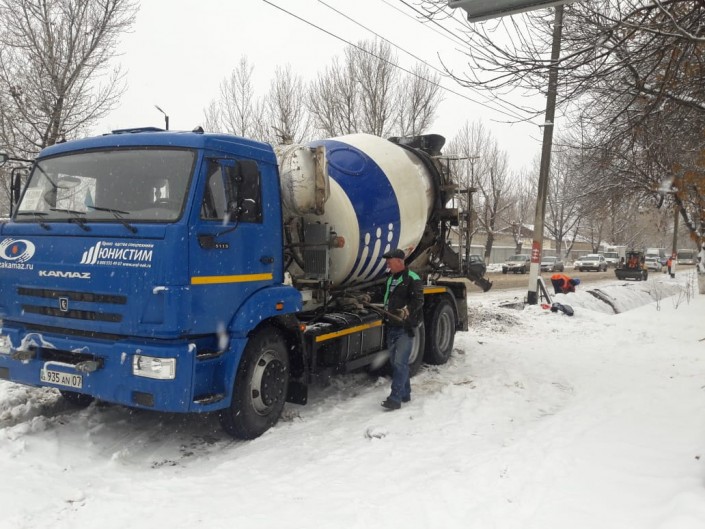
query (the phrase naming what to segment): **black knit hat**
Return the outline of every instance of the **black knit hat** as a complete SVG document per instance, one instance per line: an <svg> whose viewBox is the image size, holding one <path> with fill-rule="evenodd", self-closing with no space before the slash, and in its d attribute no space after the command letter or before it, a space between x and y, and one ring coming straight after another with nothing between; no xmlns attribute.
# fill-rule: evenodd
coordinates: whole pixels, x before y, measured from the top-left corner
<svg viewBox="0 0 705 529"><path fill-rule="evenodd" d="M405 255L404 251L400 249L395 249L387 252L381 256L386 259L395 258L396 258L404 260L406 256Z"/></svg>

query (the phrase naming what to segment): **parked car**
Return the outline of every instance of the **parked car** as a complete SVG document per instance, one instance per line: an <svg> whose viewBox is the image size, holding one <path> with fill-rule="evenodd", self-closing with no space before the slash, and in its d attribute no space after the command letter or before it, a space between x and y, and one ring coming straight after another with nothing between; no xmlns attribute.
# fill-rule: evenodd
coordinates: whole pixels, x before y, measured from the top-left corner
<svg viewBox="0 0 705 529"><path fill-rule="evenodd" d="M588 271L592 270L597 271L607 271L607 264L603 255L599 254L589 254L580 258L580 260L575 262L574 268L580 271Z"/></svg>
<svg viewBox="0 0 705 529"><path fill-rule="evenodd" d="M647 269L653 271L660 272L663 266L660 261L660 258L656 256L649 256L645 258L644 263Z"/></svg>
<svg viewBox="0 0 705 529"><path fill-rule="evenodd" d="M564 262L557 257L551 256L544 256L540 264L541 271L552 272L564 272Z"/></svg>
<svg viewBox="0 0 705 529"><path fill-rule="evenodd" d="M526 274L529 270L530 266L530 256L528 255L519 254L510 256L507 260L502 266L502 273L506 274L509 272Z"/></svg>

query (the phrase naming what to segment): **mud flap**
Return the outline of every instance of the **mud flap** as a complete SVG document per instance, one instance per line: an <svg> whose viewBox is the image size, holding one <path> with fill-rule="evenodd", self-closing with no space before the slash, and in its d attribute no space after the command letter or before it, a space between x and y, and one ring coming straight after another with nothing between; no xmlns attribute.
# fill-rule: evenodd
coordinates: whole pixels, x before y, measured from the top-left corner
<svg viewBox="0 0 705 529"><path fill-rule="evenodd" d="M290 380L288 386L286 401L291 403L303 405L307 404L308 386L302 382Z"/></svg>

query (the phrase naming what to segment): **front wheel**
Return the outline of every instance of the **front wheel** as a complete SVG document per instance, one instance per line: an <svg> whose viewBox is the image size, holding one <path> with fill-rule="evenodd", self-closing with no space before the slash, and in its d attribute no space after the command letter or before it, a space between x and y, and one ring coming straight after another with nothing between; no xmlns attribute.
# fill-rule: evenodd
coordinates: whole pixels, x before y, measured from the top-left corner
<svg viewBox="0 0 705 529"><path fill-rule="evenodd" d="M438 365L445 364L449 359L453 349L455 332L455 313L451 304L447 299L440 299L425 311L426 335L425 359L429 364Z"/></svg>
<svg viewBox="0 0 705 529"><path fill-rule="evenodd" d="M277 422L283 409L287 394L289 378L289 359L285 341L278 330L273 327L265 327L257 332L248 342L243 353L234 383L231 405L220 412L220 419L223 429L232 436L242 439L253 439L260 436Z"/></svg>

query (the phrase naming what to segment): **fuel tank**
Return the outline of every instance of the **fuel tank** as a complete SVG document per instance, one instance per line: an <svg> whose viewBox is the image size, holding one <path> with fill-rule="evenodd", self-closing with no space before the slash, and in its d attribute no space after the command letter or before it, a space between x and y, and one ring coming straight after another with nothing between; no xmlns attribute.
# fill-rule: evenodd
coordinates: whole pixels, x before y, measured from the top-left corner
<svg viewBox="0 0 705 529"><path fill-rule="evenodd" d="M408 255L415 250L421 240L435 203L433 177L424 161L413 150L376 136L364 134L354 134L335 138L314 141L305 146L289 146L277 149L280 168L284 214L287 218L302 217L305 223L326 223L346 241L343 247L332 249L330 253L330 278L337 287L373 281L385 274L385 262L382 255L390 249L401 248Z"/></svg>

